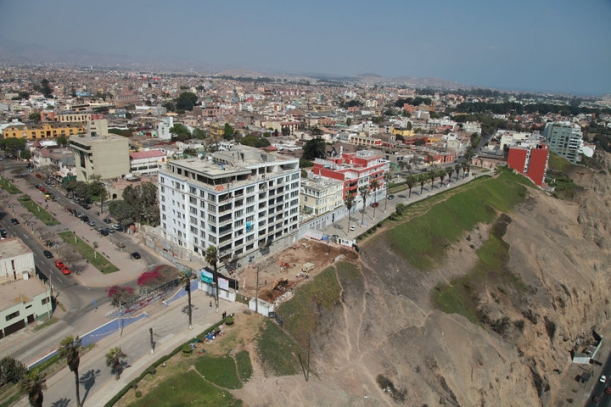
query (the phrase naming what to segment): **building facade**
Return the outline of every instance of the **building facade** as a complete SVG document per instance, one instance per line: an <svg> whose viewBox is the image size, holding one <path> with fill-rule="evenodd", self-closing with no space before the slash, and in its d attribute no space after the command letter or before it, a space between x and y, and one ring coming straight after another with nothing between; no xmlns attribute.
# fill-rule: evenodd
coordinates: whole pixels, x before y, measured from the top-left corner
<svg viewBox="0 0 611 407"><path fill-rule="evenodd" d="M320 176L313 176L306 179L302 179L301 183L300 206L301 212L318 216L335 209L344 205L343 197L343 187L344 185L342 181L330 178L324 178Z"/></svg>
<svg viewBox="0 0 611 407"><path fill-rule="evenodd" d="M166 154L160 150L150 150L148 151L144 151L132 153L129 154L130 160L130 172L135 174L144 175L156 174L162 166L167 160Z"/></svg>
<svg viewBox="0 0 611 407"><path fill-rule="evenodd" d="M219 259L233 261L270 246L276 240L297 232L299 219L300 172L298 159L266 152L255 148L239 145L228 151L220 151L201 158L171 161L159 173L160 214L162 234L165 240L202 256L209 246L217 247Z"/></svg>
<svg viewBox="0 0 611 407"><path fill-rule="evenodd" d="M50 139L62 136L69 137L73 135L79 134L85 131L84 123L71 123L49 122L45 122L35 125L15 125L5 128L3 132L3 138L7 138L11 137L18 138L24 138L28 140Z"/></svg>
<svg viewBox="0 0 611 407"><path fill-rule="evenodd" d="M127 138L115 135L109 135L92 137L82 135L78 136L74 136L69 139L69 145L75 154L75 170L78 181L88 181L92 175L99 175L102 179L113 178L119 178L130 172L129 143Z"/></svg>
<svg viewBox="0 0 611 407"><path fill-rule="evenodd" d="M549 145L549 149L558 155L568 160L570 163L575 164L581 161L583 142L581 129L579 125L567 122L557 122L553 123L547 123L544 129L543 135L547 144Z"/></svg>

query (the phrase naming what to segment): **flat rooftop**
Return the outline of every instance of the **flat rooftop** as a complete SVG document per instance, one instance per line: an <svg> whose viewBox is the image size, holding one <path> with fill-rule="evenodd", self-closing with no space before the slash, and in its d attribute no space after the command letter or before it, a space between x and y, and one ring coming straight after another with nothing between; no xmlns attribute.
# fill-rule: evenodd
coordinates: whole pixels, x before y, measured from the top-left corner
<svg viewBox="0 0 611 407"><path fill-rule="evenodd" d="M9 238L11 239L0 240L0 259L10 258L26 254L31 254L32 252L20 239L16 238Z"/></svg>
<svg viewBox="0 0 611 407"><path fill-rule="evenodd" d="M37 278L33 277L26 280L21 279L19 280L14 280L9 283L0 285L0 309L3 310L23 302L27 303L31 301L34 297L47 291L48 287Z"/></svg>

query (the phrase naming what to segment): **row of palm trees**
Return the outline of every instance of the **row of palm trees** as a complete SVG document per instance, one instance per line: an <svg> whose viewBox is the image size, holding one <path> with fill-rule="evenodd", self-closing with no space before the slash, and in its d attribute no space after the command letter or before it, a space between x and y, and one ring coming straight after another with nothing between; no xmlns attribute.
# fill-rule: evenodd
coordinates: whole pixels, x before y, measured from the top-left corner
<svg viewBox="0 0 611 407"><path fill-rule="evenodd" d="M422 194L424 186L427 181L431 180L431 190L434 186L435 180L439 179L441 186L447 175L449 181L454 173L457 180L461 169L463 170L463 179L470 169L470 164L466 162L456 163L454 167L438 168L433 168L426 172L418 174L411 174L407 176L406 181L409 191L409 198L411 198L412 189L414 185L420 184L421 188L420 194ZM377 203L377 191L381 186L378 180L373 180L367 185L363 185L358 188L358 193L362 198L363 202L362 221L363 224L365 212L367 206L366 202L372 190L375 198L374 203ZM351 191L345 197L344 202L349 214L355 204L356 196ZM384 174L384 179L386 186L386 193L388 198L388 186L391 180L392 175L388 172ZM350 216L348 216L348 231L350 228ZM374 211L373 217L375 218L375 212L377 205L373 205ZM388 199L386 199L385 204L385 210L386 210Z"/></svg>
<svg viewBox="0 0 611 407"><path fill-rule="evenodd" d="M82 403L80 398L79 377L80 354L81 342L80 338L70 335L62 340L58 351L61 358L65 358L69 368L74 374L75 378L76 400L77 407L81 407ZM21 388L28 396L28 401L32 407L42 407L43 403L43 390L46 390L46 378L43 374L32 371L25 374L21 381ZM119 347L113 347L106 355L106 364L115 375L115 379L119 380L123 363L127 356Z"/></svg>

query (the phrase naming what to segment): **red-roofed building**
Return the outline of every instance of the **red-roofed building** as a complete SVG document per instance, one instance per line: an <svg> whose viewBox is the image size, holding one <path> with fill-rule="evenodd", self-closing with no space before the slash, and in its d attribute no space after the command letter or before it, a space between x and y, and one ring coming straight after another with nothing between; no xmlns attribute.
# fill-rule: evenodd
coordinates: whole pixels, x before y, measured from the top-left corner
<svg viewBox="0 0 611 407"><path fill-rule="evenodd" d="M365 150L354 153L345 153L335 157L329 157L326 159L316 159L312 173L318 175L343 181L344 183L342 199L349 193L358 196L358 188L363 185L371 185L372 181L377 180L378 183L377 198L373 197L373 190L367 201L375 202L384 196L386 188L384 178L384 174L389 171L390 163L380 155L372 151ZM362 206L362 199L360 199L361 204Z"/></svg>
<svg viewBox="0 0 611 407"><path fill-rule="evenodd" d="M517 147L510 147L509 149L507 161L509 167L516 170L530 179L538 186L542 186L544 180L548 162L549 151L547 145L543 144L538 144L537 146L532 148L519 146Z"/></svg>
<svg viewBox="0 0 611 407"><path fill-rule="evenodd" d="M156 174L161 166L167 161L166 153L160 150L151 150L147 151L143 151L129 154L130 158L130 172L134 174L147 175L152 174Z"/></svg>

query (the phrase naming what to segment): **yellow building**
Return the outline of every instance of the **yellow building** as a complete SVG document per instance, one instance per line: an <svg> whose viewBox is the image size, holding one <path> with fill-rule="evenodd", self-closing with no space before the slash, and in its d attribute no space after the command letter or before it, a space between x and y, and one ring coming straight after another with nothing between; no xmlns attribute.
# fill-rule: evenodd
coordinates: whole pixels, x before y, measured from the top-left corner
<svg viewBox="0 0 611 407"><path fill-rule="evenodd" d="M405 137L411 137L415 136L415 132L412 130L410 130L402 128L397 128L391 127L390 131L392 134L399 135Z"/></svg>
<svg viewBox="0 0 611 407"><path fill-rule="evenodd" d="M85 131L84 123L66 123L50 122L48 123L42 123L34 125L22 125L24 124L6 127L2 133L2 138L7 138L12 137L21 139L24 138L28 140L49 139L57 138L62 135L66 137L82 133Z"/></svg>
<svg viewBox="0 0 611 407"><path fill-rule="evenodd" d="M344 205L343 196L343 189L344 185L343 181L330 178L320 177L318 176L314 178L302 179L300 197L300 208L301 212L318 216L335 209Z"/></svg>

